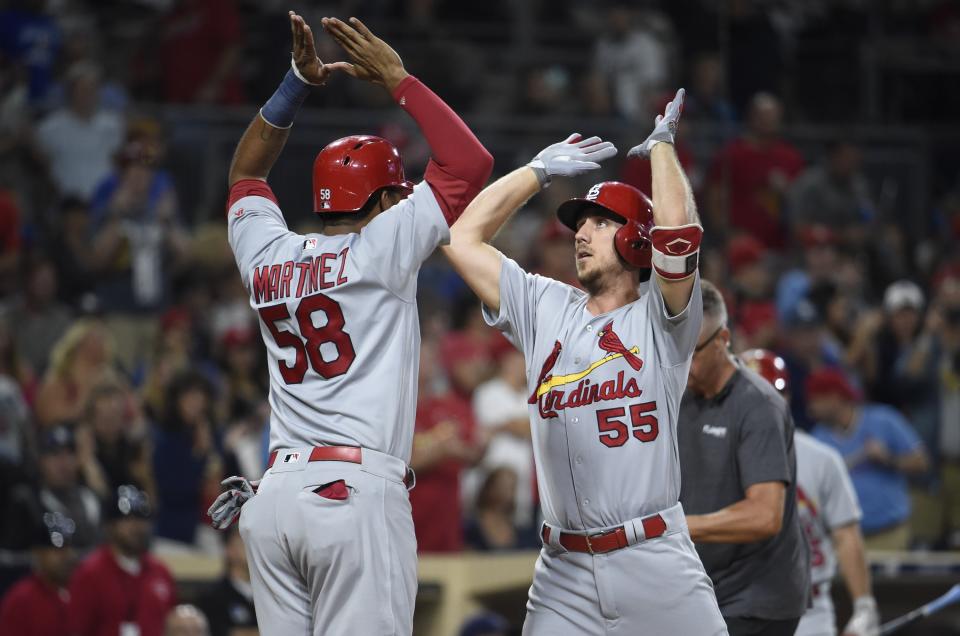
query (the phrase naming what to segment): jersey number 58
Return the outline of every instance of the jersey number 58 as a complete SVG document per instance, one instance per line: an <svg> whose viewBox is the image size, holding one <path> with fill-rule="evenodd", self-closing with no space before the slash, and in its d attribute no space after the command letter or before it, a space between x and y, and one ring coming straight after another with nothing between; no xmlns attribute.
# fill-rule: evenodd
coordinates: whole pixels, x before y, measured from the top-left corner
<svg viewBox="0 0 960 636"><path fill-rule="evenodd" d="M278 359L279 370L286 384L298 384L303 381L309 366L323 378L329 379L346 373L356 356L349 334L343 331L345 320L339 303L321 293L304 298L295 311L296 321L302 338L295 333L278 329L276 322L291 318L286 302L259 309L259 314L279 347L295 349L295 359L292 365ZM324 360L320 350L323 343L333 343L338 356L330 361ZM313 313L323 310L328 320L323 327L315 327L313 320Z"/></svg>
<svg viewBox="0 0 960 636"><path fill-rule="evenodd" d="M652 413L657 409L656 401L634 404L629 406L630 423L620 419L626 417L626 409L622 407L603 409L596 412L598 423L599 439L606 447L619 447L625 444L631 436L642 442L651 442L657 438L659 431L657 417Z"/></svg>

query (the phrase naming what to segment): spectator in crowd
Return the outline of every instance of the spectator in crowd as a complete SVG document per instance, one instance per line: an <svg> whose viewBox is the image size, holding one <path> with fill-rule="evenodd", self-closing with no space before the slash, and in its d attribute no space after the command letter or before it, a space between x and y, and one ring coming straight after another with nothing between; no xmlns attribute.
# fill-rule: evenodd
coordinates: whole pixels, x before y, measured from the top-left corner
<svg viewBox="0 0 960 636"><path fill-rule="evenodd" d="M522 353L511 347L501 354L498 363L498 375L479 387L474 394L472 404L475 421L489 441L485 455L477 468L470 472L465 480L465 499L473 501L482 479L487 478L487 473L499 467L507 467L512 470L515 492L511 499L514 507L514 523L521 525L533 524L535 478L529 418L528 392L524 358Z"/></svg>
<svg viewBox="0 0 960 636"><path fill-rule="evenodd" d="M500 466L489 470L476 498L475 509L466 525L465 534L465 542L471 548L482 551L493 551L523 549L535 549L541 543L530 517L526 523L518 523L516 519L518 479L516 472L510 466Z"/></svg>
<svg viewBox="0 0 960 636"><path fill-rule="evenodd" d="M215 587L202 597L198 604L209 621L211 636L233 636L236 629L255 629L257 625L245 549L239 531L238 526L235 524L226 531L224 556L225 560L225 573Z"/></svg>
<svg viewBox="0 0 960 636"><path fill-rule="evenodd" d="M73 430L65 425L58 425L41 433L38 464L39 480L35 486L23 485L17 487L13 494L16 513L7 522L20 528L20 536L27 540L37 519L41 519L45 512L59 513L72 519L75 527L71 544L79 551L84 553L94 548L101 540L101 511L100 500L93 491L80 483L80 475Z"/></svg>
<svg viewBox="0 0 960 636"><path fill-rule="evenodd" d="M164 636L211 636L207 618L195 605L181 604L171 609L167 616Z"/></svg>
<svg viewBox="0 0 960 636"><path fill-rule="evenodd" d="M146 438L146 428L135 402L128 391L119 383L105 382L93 387L85 406L83 424L77 432L78 453L85 483L104 500L122 484L134 484L146 491L151 500L155 500L155 490L152 472L150 448Z"/></svg>
<svg viewBox="0 0 960 636"><path fill-rule="evenodd" d="M937 360L932 331L934 315L924 323L925 298L923 292L915 283L903 280L891 284L884 293L882 314L876 318L869 316L865 319L870 323L865 333L873 336L862 357L860 369L869 395L875 400L895 407L907 417L927 448L935 449L938 432L939 409L937 385Z"/></svg>
<svg viewBox="0 0 960 636"><path fill-rule="evenodd" d="M791 186L788 192L788 210L790 222L795 232L811 225L821 225L829 228L843 237L845 241L853 245L861 245L869 235L869 228L876 215L867 180L861 169L861 153L859 148L847 139L832 143L825 162L807 168Z"/></svg>
<svg viewBox="0 0 960 636"><path fill-rule="evenodd" d="M71 543L74 527L73 520L59 513L47 512L40 518L34 519L31 543L32 561L32 574L19 582L8 591L0 605L0 633L12 636L62 636L69 633L67 620L69 596L68 585L75 562L75 556Z"/></svg>
<svg viewBox="0 0 960 636"><path fill-rule="evenodd" d="M159 321L159 335L154 341L154 350L146 365L146 375L141 392L146 407L154 420L162 419L164 415L167 388L178 374L196 366L198 356L194 346L194 321L189 311L181 306L177 306L164 311Z"/></svg>
<svg viewBox="0 0 960 636"><path fill-rule="evenodd" d="M781 136L782 106L779 100L769 93L759 93L751 100L745 133L722 148L714 159L707 178L707 221L718 230L736 229L751 234L769 248L782 249L785 245L787 223L784 207L784 197L790 184L802 170L804 163L801 154Z"/></svg>
<svg viewBox="0 0 960 636"><path fill-rule="evenodd" d="M460 476L464 468L476 464L483 456L483 447L476 443L475 422L468 401L450 392L439 392L432 387L437 370L435 366L436 347L431 341L425 341L421 347L418 400L412 453L410 463L417 476L416 487L409 492L418 547L420 552L455 552L463 549L463 530Z"/></svg>
<svg viewBox="0 0 960 636"><path fill-rule="evenodd" d="M910 544L909 516L911 511L906 476L927 472L929 461L920 439L909 424L898 411L888 406L864 403L860 394L840 370L820 369L806 378L806 390L810 413L817 423L812 435L840 452L846 462L863 511L862 525L867 549L906 550Z"/></svg>
<svg viewBox="0 0 960 636"><path fill-rule="evenodd" d="M7 374L0 364L0 460L8 462L14 465L21 465L30 453L32 436L30 412L20 387L14 378ZM0 339L2 339L4 326L0 325ZM2 343L0 343L0 355L2 355Z"/></svg>
<svg viewBox="0 0 960 636"><path fill-rule="evenodd" d="M836 367L842 363L842 352L830 338L825 328L822 316L815 306L809 300L804 300L787 316L782 324L780 343L778 351L785 361L793 382L790 404L795 423L800 429L809 430L814 424L808 413L805 381L809 374L823 367Z"/></svg>
<svg viewBox="0 0 960 636"><path fill-rule="evenodd" d="M452 393L466 400L470 398L477 387L488 380L494 375L496 368L495 360L497 351L505 346L509 346L503 337L486 325L477 309L477 299L471 292L461 296L454 307L452 319L453 329L445 334L441 340L439 356L443 362Z"/></svg>
<svg viewBox="0 0 960 636"><path fill-rule="evenodd" d="M159 57L165 101L176 103L241 104L245 99L241 76L243 43L240 15L235 0L177 0L163 21Z"/></svg>
<svg viewBox="0 0 960 636"><path fill-rule="evenodd" d="M794 311L798 303L807 298L811 290L821 284L835 281L841 262L839 251L839 236L830 228L820 225L814 225L801 229L798 234L800 254L800 261L797 266L786 271L779 278L776 289L776 300L778 315L782 320Z"/></svg>
<svg viewBox="0 0 960 636"><path fill-rule="evenodd" d="M763 244L751 235L744 234L732 237L727 246L727 258L730 281L729 287L738 314L752 305L771 304L773 279L771 257Z"/></svg>
<svg viewBox="0 0 960 636"><path fill-rule="evenodd" d="M206 378L193 371L186 371L175 377L168 390L165 417L154 433L153 468L156 480L158 509L156 531L157 537L188 545L194 544L196 530L201 521L201 511L207 508L206 496L218 492L223 470L213 416L213 399L212 388Z"/></svg>
<svg viewBox="0 0 960 636"><path fill-rule="evenodd" d="M665 41L672 31L667 18L651 11L641 20L636 20L631 6L626 3L618 3L607 10L605 30L598 40L594 51L593 74L602 79L608 90L612 91L614 108L617 114L631 120L646 118L652 111L653 99L657 91L663 88L670 66L668 59L668 47Z"/></svg>
<svg viewBox="0 0 960 636"><path fill-rule="evenodd" d="M736 119L735 109L726 95L726 73L720 53L712 51L699 54L693 63L690 87L684 103L684 123L697 122L718 126L722 132L728 134L733 129Z"/></svg>
<svg viewBox="0 0 960 636"><path fill-rule="evenodd" d="M8 8L0 13L0 51L25 70L28 76L29 96L30 102L35 108L44 106L54 78L59 52L62 46L62 34L56 20L46 12L47 0L16 0L7 4Z"/></svg>
<svg viewBox="0 0 960 636"><path fill-rule="evenodd" d="M186 249L187 240L179 226L176 193L171 176L158 168L164 152L159 126L155 121L144 120L130 124L125 143L115 157L116 170L98 185L91 202L91 225L93 232L92 258L98 281L96 291L103 310L108 312L111 331L116 339L126 367L133 368L147 356L146 348L155 338L156 323L151 314L161 307L169 291L171 272Z"/></svg>
<svg viewBox="0 0 960 636"><path fill-rule="evenodd" d="M20 257L21 237L21 222L22 216L15 192L6 188L0 181L0 296L5 296L13 293L16 288L16 275Z"/></svg>
<svg viewBox="0 0 960 636"><path fill-rule="evenodd" d="M79 421L82 416L82 410L93 387L103 381L119 380L119 376L114 367L113 346L109 335L103 323L97 319L85 318L75 322L57 342L50 354L50 361L38 391L35 413L38 423L44 426L63 421Z"/></svg>
<svg viewBox="0 0 960 636"><path fill-rule="evenodd" d="M134 486L124 485L117 489L106 508L106 543L86 558L78 567L70 583L69 632L72 636L97 636L105 634L137 634L141 636L162 636L167 614L176 604L176 590L173 578L164 564L149 553L151 508L146 495Z"/></svg>
<svg viewBox="0 0 960 636"><path fill-rule="evenodd" d="M62 200L56 213L56 221L50 229L47 252L56 265L58 285L58 295L61 300L71 306L80 306L91 299L95 284L94 257L91 249L90 214L89 205L83 200L76 197L67 197Z"/></svg>
<svg viewBox="0 0 960 636"><path fill-rule="evenodd" d="M5 318L8 324L16 326L16 349L30 369L41 374L46 368L54 345L70 325L72 318L71 310L57 300L58 285L57 272L52 262L43 258L37 258L26 264L23 293L11 302L5 314Z"/></svg>
<svg viewBox="0 0 960 636"><path fill-rule="evenodd" d="M100 69L91 63L85 61L77 63L67 71L67 86L68 100L66 106L53 112L41 121L36 131L37 148L48 165L53 182L61 196L76 196L89 201L99 183L109 174L112 156L121 147L123 136L123 120L117 113L103 109L99 103Z"/></svg>

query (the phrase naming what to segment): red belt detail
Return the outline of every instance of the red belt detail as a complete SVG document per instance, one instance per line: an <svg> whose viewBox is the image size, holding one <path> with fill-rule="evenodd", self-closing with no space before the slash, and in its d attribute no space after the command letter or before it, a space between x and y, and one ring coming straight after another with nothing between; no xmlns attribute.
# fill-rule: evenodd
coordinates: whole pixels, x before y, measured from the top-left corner
<svg viewBox="0 0 960 636"><path fill-rule="evenodd" d="M568 551L595 554L601 554L624 548L629 545L625 528L621 526L600 533L588 535L560 532L558 543ZM656 514L641 520L644 529L645 539L652 539L663 535L666 530L666 523L660 515ZM550 533L550 528L544 524L541 535L544 543L549 543Z"/></svg>
<svg viewBox="0 0 960 636"><path fill-rule="evenodd" d="M336 461L354 463L362 463L362 451L360 447L337 446L317 446L312 449L308 460L309 462L324 461ZM271 468L277 457L277 451L270 453L267 468Z"/></svg>

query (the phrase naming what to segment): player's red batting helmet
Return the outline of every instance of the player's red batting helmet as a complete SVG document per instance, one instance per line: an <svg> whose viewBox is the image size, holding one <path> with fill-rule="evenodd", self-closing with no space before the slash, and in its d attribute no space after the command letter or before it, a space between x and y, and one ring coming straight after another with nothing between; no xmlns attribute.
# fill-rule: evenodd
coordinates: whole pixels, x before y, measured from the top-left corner
<svg viewBox="0 0 960 636"><path fill-rule="evenodd" d="M789 388L789 377L785 362L781 357L771 351L763 349L752 349L742 353L740 357L746 366L763 377L781 393L786 392Z"/></svg>
<svg viewBox="0 0 960 636"><path fill-rule="evenodd" d="M413 184L406 180L399 151L389 141L375 136L357 135L342 138L330 143L318 153L313 166L313 183L314 209L317 214L350 213L359 211L374 193L385 187L394 187L408 191L413 188Z"/></svg>
<svg viewBox="0 0 960 636"><path fill-rule="evenodd" d="M616 251L630 266L641 269L650 269L652 252L650 237L650 232L654 224L652 202L646 195L633 186L618 181L607 181L592 186L585 197L570 199L559 206L556 214L563 224L575 231L578 217L584 209L599 208L611 213L624 224L615 234L614 243Z"/></svg>

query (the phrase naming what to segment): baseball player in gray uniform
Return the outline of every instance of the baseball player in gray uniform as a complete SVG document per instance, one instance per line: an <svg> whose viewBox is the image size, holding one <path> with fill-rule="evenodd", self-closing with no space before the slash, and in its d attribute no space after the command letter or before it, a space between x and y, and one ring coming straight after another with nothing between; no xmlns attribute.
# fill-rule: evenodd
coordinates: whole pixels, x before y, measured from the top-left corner
<svg viewBox="0 0 960 636"><path fill-rule="evenodd" d="M854 612L843 631L842 636L879 636L879 612L871 591L871 580L859 524L861 512L854 488L842 456L834 449L798 429L794 436L797 459L797 507L802 528L810 549L812 605L802 617L796 631L796 636L833 636L837 634L835 614L830 589L838 564L853 602ZM785 362L773 352L755 348L740 354L743 362L767 380L786 397L789 393L789 379Z"/></svg>
<svg viewBox="0 0 960 636"><path fill-rule="evenodd" d="M677 414L701 320L697 258L702 233L688 182L677 160L673 142L684 99L682 88L657 121L652 135L630 153L651 158L653 202L631 186L613 181L596 184L585 197L566 201L557 211L561 221L576 232L576 269L585 292L559 282L527 273L488 244L513 211L558 175L575 175L600 167L596 162L616 153L611 144L575 136L544 149L530 164L505 176L483 191L451 229L451 244L443 250L483 302L486 321L504 332L526 357L532 435L543 515L543 548L536 565L523 632L528 635L694 634L704 636L727 633L712 587L688 535L679 498L680 478L676 440Z"/></svg>
<svg viewBox="0 0 960 636"><path fill-rule="evenodd" d="M325 65L315 56L312 32L300 16L290 13L294 45L292 67L278 90L257 115L239 143L231 168L228 213L229 241L260 326L268 354L271 411L269 468L258 488L237 477L209 511L216 527L227 527L241 511L240 530L248 555L257 618L262 635L410 635L416 590L416 545L407 488L413 481L407 465L411 452L418 372L419 328L415 297L418 268L437 246L449 240L449 226L489 178L493 160L465 125L434 93L405 71L398 55L359 22L323 18L323 25L354 61ZM313 85L320 85L336 70L383 85L418 124L433 152L421 184L407 182L397 150L385 139L357 135L332 142L318 154L313 167L314 209L323 225L323 233L302 235L291 231L265 178L287 140L294 113Z"/></svg>

